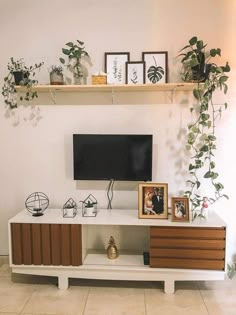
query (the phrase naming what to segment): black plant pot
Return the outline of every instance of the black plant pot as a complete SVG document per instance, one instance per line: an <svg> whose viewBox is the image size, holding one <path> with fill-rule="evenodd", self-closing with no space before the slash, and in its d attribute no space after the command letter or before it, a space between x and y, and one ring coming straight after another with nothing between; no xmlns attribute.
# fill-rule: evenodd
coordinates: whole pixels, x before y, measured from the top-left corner
<svg viewBox="0 0 236 315"><path fill-rule="evenodd" d="M203 65L198 65L194 67L192 67L192 80L198 82L205 82L207 78L208 79L211 68L211 64L201 64Z"/></svg>
<svg viewBox="0 0 236 315"><path fill-rule="evenodd" d="M22 71L14 71L13 74L16 86L17 85L22 85L24 84L24 80L28 78L28 74Z"/></svg>

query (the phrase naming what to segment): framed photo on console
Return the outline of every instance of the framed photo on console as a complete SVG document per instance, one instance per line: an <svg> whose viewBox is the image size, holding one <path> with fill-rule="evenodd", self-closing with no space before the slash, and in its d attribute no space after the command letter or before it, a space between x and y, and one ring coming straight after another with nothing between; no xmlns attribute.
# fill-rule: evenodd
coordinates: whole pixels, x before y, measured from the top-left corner
<svg viewBox="0 0 236 315"><path fill-rule="evenodd" d="M139 218L152 219L156 218L157 219L167 219L168 217L168 184L166 183L140 183L139 186L138 190L139 202L138 200L139 208Z"/></svg>
<svg viewBox="0 0 236 315"><path fill-rule="evenodd" d="M129 61L131 62L126 62L126 84L144 84L145 82L145 62L139 61Z"/></svg>
<svg viewBox="0 0 236 315"><path fill-rule="evenodd" d="M126 80L126 64L130 59L130 53L128 52L105 52L105 71L107 74L107 84L125 84Z"/></svg>
<svg viewBox="0 0 236 315"><path fill-rule="evenodd" d="M172 215L172 221L181 222L189 222L190 218L189 211L189 198L185 197L172 197L171 201Z"/></svg>
<svg viewBox="0 0 236 315"><path fill-rule="evenodd" d="M158 52L142 52L142 61L146 63L145 78L145 82L148 84L154 84L167 83L168 81L168 52L166 51L162 51Z"/></svg>

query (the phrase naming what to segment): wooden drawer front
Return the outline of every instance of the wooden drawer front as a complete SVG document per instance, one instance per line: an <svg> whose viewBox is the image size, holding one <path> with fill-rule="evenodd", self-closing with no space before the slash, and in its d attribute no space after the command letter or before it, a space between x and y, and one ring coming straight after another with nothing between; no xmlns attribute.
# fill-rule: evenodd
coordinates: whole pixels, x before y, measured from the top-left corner
<svg viewBox="0 0 236 315"><path fill-rule="evenodd" d="M151 227L150 232L151 238L161 237L172 238L195 238L199 240L200 239L225 239L226 233L225 229L223 228L191 228L185 227L187 228L177 227L170 228L168 227Z"/></svg>
<svg viewBox="0 0 236 315"><path fill-rule="evenodd" d="M78 266L82 264L82 248L81 229L81 225L55 224L24 224L15 223L11 224L12 246L12 262L17 265L21 264L28 265L49 265Z"/></svg>
<svg viewBox="0 0 236 315"><path fill-rule="evenodd" d="M201 228L165 227L150 227L150 267L167 268L205 269L218 270L224 270L225 266L225 239L226 233L225 228Z"/></svg>

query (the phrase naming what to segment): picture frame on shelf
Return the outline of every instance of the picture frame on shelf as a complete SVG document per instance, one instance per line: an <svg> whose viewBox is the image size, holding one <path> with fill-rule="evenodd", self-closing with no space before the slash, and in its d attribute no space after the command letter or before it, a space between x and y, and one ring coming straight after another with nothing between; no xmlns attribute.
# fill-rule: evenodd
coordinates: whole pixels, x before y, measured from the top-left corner
<svg viewBox="0 0 236 315"><path fill-rule="evenodd" d="M126 84L144 84L145 82L145 62L141 61L129 61L127 62L126 63Z"/></svg>
<svg viewBox="0 0 236 315"><path fill-rule="evenodd" d="M171 210L172 215L171 217L172 221L177 222L188 222L190 221L189 204L189 198L187 197L172 197L171 200L171 206L172 212Z"/></svg>
<svg viewBox="0 0 236 315"><path fill-rule="evenodd" d="M167 83L168 81L168 52L166 51L152 51L148 52L142 52L142 61L146 63L145 78L145 82L148 84L156 84Z"/></svg>
<svg viewBox="0 0 236 315"><path fill-rule="evenodd" d="M167 219L168 217L168 184L166 183L140 183L138 189L138 205L139 211L138 211L140 220L141 219Z"/></svg>
<svg viewBox="0 0 236 315"><path fill-rule="evenodd" d="M107 74L107 84L125 84L126 82L126 62L130 61L130 53L128 52L105 52L105 71Z"/></svg>

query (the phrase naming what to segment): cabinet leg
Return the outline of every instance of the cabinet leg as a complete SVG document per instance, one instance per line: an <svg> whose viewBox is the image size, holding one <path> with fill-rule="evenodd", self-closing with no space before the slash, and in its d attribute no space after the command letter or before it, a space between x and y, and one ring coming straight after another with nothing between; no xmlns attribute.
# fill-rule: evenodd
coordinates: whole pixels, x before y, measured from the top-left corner
<svg viewBox="0 0 236 315"><path fill-rule="evenodd" d="M68 277L64 276L59 276L58 279L58 288L62 290L64 290L68 289Z"/></svg>
<svg viewBox="0 0 236 315"><path fill-rule="evenodd" d="M175 281L173 280L165 280L164 283L164 289L165 293L171 294L175 292Z"/></svg>

